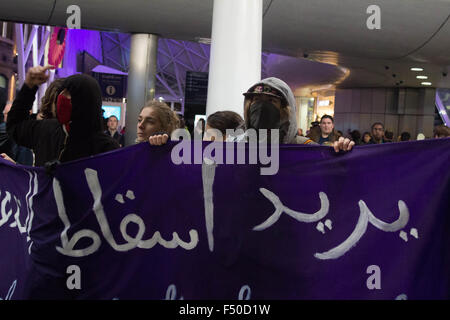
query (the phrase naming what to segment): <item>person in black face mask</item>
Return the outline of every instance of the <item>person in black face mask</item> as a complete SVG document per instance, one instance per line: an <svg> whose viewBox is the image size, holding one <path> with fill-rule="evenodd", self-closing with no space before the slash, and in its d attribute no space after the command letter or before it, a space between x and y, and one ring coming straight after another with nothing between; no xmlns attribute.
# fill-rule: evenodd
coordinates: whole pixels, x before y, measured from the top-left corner
<svg viewBox="0 0 450 320"><path fill-rule="evenodd" d="M288 104L285 97L277 90L268 85L260 84L249 89L249 91L243 94L246 96L245 111L245 121L246 129L255 129L258 135L260 129L266 129L268 133L267 141L271 141L270 137L271 129L279 129L279 143L283 143L288 133L289 127L289 111L287 107ZM260 136L258 140L262 140Z"/></svg>
<svg viewBox="0 0 450 320"><path fill-rule="evenodd" d="M58 93L56 102L51 111L53 118L40 120L36 120L29 117L29 112L33 104L38 86L47 81L49 76L46 72L54 66L38 66L31 68L27 71L25 82L14 101L7 120L7 130L9 135L13 137L17 144L33 149L35 156L35 166L43 166L48 162L58 160L65 162L101 153L119 148L119 144L113 139L102 132L101 118L101 107L102 103L101 90L95 79L86 75L74 75L66 78Z"/></svg>
<svg viewBox="0 0 450 320"><path fill-rule="evenodd" d="M249 129L254 129L258 133L259 129L279 129L279 144L317 144L307 137L299 136L298 131L296 117L296 105L295 98L289 86L283 81L275 77L271 77L262 80L249 88L247 92L243 93L245 97L244 104L244 126L236 128L245 130L244 134L238 134L227 137L227 141L232 142L248 142L249 138ZM334 142L333 147L336 152L342 151L350 151L355 143L348 139L340 138L339 141ZM160 145L167 142L168 136L159 135L150 138L150 144L156 145ZM266 138L259 136L259 141L271 141L270 130L268 130L268 134Z"/></svg>
<svg viewBox="0 0 450 320"><path fill-rule="evenodd" d="M295 98L289 86L283 81L277 78L271 77L262 80L251 87L243 95L245 96L244 107L245 130L254 129L257 131L260 129L279 129L279 144L317 144L310 139L298 135L296 116L296 105ZM350 151L355 143L347 139L343 138L335 142L333 146L336 152L341 150L346 151ZM235 141L241 141L245 139L245 135L236 137Z"/></svg>

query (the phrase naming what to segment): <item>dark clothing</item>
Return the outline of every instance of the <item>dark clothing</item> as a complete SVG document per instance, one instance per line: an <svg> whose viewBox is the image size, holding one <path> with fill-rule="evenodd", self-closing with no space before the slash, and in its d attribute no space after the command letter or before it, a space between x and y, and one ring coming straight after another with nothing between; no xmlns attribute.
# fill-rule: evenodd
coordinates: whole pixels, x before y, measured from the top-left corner
<svg viewBox="0 0 450 320"><path fill-rule="evenodd" d="M58 159L60 153L64 146L65 134L59 122L55 119L34 120L29 118L29 113L34 101L37 87L30 89L27 85L23 85L12 105L11 109L8 114L7 123L8 132L18 145L33 149L35 156L35 166L43 166L46 162Z"/></svg>
<svg viewBox="0 0 450 320"><path fill-rule="evenodd" d="M1 88L0 86L0 124L4 122L4 115L3 113L6 106L7 100L7 92L5 88Z"/></svg>
<svg viewBox="0 0 450 320"><path fill-rule="evenodd" d="M68 77L63 84L63 88L67 88L71 95L72 111L70 129L70 133L68 137L66 146L60 160L63 162L90 156L120 148L119 144L113 138L103 133L102 120L102 99L100 86L94 78L87 75L81 74Z"/></svg>
<svg viewBox="0 0 450 320"><path fill-rule="evenodd" d="M6 123L0 123L0 153L4 153L10 156L10 158L13 151L13 147L14 143L12 139L9 136L6 131Z"/></svg>
<svg viewBox="0 0 450 320"><path fill-rule="evenodd" d="M101 130L101 92L96 81L91 77L84 75L76 75L67 78L63 85L71 94L72 109L70 129L70 133L66 139L66 134L57 119L32 120L29 116L29 111L32 106L38 87L30 88L26 85L22 87L17 96L8 115L7 128L8 132L18 144L33 149L35 154L35 166L42 166L47 162L59 159L62 163L119 148L118 142L104 134Z"/></svg>
<svg viewBox="0 0 450 320"><path fill-rule="evenodd" d="M4 153L8 155L13 160L20 164L31 166L33 165L33 154L31 150L27 148L17 145L9 136L6 131L6 123L2 122L4 123L0 123L0 153Z"/></svg>
<svg viewBox="0 0 450 320"><path fill-rule="evenodd" d="M308 137L315 142L321 145L325 144L327 145L331 145L340 138L341 135L335 130L333 128L333 131L329 134L327 138L323 138L321 130L319 126L315 126L310 129L309 135L308 133L307 137Z"/></svg>
<svg viewBox="0 0 450 320"><path fill-rule="evenodd" d="M121 147L123 147L125 146L125 142L124 135L121 134L117 131L115 132L113 136L111 136L111 134L109 130L106 130L105 133L106 134L110 136L114 139L119 143Z"/></svg>
<svg viewBox="0 0 450 320"><path fill-rule="evenodd" d="M23 164L21 165L33 166L34 158L34 156L32 150L19 145L15 144L16 147L15 158L16 163Z"/></svg>
<svg viewBox="0 0 450 320"><path fill-rule="evenodd" d="M321 145L327 142L330 142L330 138L329 136L325 138L321 135L320 136L318 143L319 144Z"/></svg>
<svg viewBox="0 0 450 320"><path fill-rule="evenodd" d="M379 142L380 144L387 143L391 142L392 141L388 141L383 138L382 137L381 142ZM367 144L377 144L373 138L371 138Z"/></svg>

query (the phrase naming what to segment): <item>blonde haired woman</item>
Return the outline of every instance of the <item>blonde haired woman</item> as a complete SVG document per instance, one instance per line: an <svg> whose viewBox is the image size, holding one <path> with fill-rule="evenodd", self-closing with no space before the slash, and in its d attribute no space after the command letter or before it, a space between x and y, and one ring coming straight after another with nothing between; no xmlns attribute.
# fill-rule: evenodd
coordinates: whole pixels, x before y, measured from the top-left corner
<svg viewBox="0 0 450 320"><path fill-rule="evenodd" d="M137 136L136 141L137 143L141 142L148 141L150 136L167 134L169 136L175 130L179 128L180 122L177 115L169 106L164 103L156 101L151 101L142 108L139 115L137 125Z"/></svg>

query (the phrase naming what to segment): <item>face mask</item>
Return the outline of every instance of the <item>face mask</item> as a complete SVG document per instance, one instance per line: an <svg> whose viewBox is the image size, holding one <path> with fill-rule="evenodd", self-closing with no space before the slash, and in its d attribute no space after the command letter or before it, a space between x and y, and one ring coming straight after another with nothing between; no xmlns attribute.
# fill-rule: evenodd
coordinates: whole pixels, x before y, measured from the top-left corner
<svg viewBox="0 0 450 320"><path fill-rule="evenodd" d="M71 120L72 107L71 100L72 99L69 99L63 95L59 95L57 101L56 112L58 121L63 125L64 125L67 131L68 133L69 131L69 124Z"/></svg>
<svg viewBox="0 0 450 320"><path fill-rule="evenodd" d="M252 128L256 130L263 129L279 129L280 125L280 112L278 108L273 104L268 101L257 101L252 104L248 110L247 116L248 128Z"/></svg>
<svg viewBox="0 0 450 320"><path fill-rule="evenodd" d="M281 123L280 111L275 105L268 101L255 101L250 107L247 114L247 122L248 128L252 128L256 130L261 129L279 129L279 143L283 143L284 138L288 132L289 126L289 121L287 120ZM270 131L268 131L268 141L271 141L270 135Z"/></svg>

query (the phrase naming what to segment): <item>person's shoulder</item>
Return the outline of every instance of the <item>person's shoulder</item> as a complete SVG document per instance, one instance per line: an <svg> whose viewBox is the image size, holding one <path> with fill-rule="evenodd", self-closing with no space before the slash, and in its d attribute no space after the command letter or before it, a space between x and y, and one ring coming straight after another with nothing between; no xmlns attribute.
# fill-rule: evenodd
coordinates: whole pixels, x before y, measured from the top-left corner
<svg viewBox="0 0 450 320"><path fill-rule="evenodd" d="M35 124L39 125L39 127L43 128L40 130L47 132L49 132L53 134L56 132L64 132L62 128L62 126L57 119L53 118L52 119L32 120Z"/></svg>
<svg viewBox="0 0 450 320"><path fill-rule="evenodd" d="M119 148L120 146L116 139L115 139L108 134L104 132L100 132L94 137L96 137L97 143L101 144L102 147L108 149L106 150L111 150Z"/></svg>
<svg viewBox="0 0 450 320"><path fill-rule="evenodd" d="M299 136L297 135L295 138L295 144L306 144L317 145L317 143L313 141L313 140L307 137Z"/></svg>

